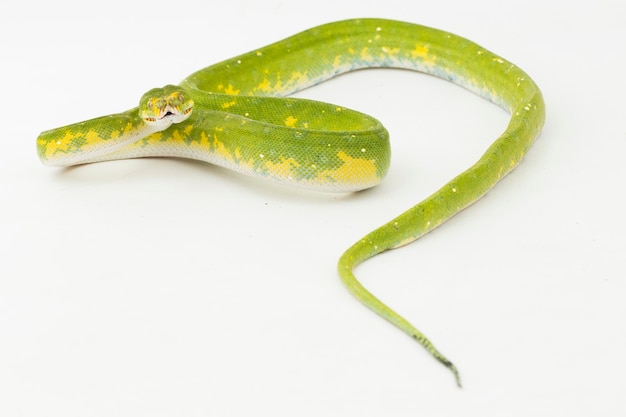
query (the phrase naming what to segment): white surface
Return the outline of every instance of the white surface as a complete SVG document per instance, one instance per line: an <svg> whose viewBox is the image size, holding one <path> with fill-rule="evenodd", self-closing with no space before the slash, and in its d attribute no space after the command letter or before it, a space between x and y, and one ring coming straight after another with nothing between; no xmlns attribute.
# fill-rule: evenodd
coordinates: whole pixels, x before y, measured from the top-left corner
<svg viewBox="0 0 626 417"><path fill-rule="evenodd" d="M105 2L102 7L55 2L4 7L0 21L3 129L0 176L0 415L5 416L460 416L626 416L626 325L626 263L624 253L624 153L626 149L625 5L620 1L549 2L433 1L342 2L319 0L300 3L274 0L223 2L217 7L199 2ZM301 94L355 108L379 117L391 131L394 153L390 175L378 189L351 196L321 195L267 185L205 164L178 160L140 160L105 163L65 170L43 168L35 155L35 138L40 131L134 106L144 90L180 80L199 68L327 21L371 15L408 20L459 33L519 64L539 83L545 94L549 116L543 133L523 164L483 200L420 242L378 257L356 270L369 289L416 324L459 366L465 387L457 390L451 375L411 340L355 302L336 279L335 264L341 252L362 235L422 199L475 160L506 124L507 116L498 108L449 83L407 71L364 71L340 78Z"/></svg>

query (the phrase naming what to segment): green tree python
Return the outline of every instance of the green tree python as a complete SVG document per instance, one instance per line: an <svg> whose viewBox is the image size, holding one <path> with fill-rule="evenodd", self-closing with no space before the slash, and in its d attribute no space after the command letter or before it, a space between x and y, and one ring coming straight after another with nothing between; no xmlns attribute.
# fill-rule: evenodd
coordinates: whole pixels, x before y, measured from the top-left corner
<svg viewBox="0 0 626 417"><path fill-rule="evenodd" d="M352 273L356 266L381 252L408 244L429 232L481 197L501 179L518 165L541 130L546 115L541 91L530 77L515 65L468 40L450 33L410 23L378 19L356 19L331 23L312 28L283 40L197 71L176 86L170 85L148 91L141 99L138 108L42 132L37 140L38 155L46 166L65 166L126 158L149 157L180 157L201 160L246 174L316 190L338 192L353 192L377 185L386 174L391 160L388 133L379 121L367 115L336 105L285 96L347 72L364 68L403 68L430 74L451 81L502 107L512 115L507 128L473 165L421 202L356 242L339 258L338 269L342 281L354 296L372 310L412 337L453 373L460 387L458 370L420 331L365 289Z"/></svg>

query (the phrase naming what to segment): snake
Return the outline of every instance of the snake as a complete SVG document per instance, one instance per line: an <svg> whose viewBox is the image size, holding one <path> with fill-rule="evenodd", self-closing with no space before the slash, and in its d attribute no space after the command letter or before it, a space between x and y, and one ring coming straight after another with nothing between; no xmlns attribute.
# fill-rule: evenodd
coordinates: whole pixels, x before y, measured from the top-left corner
<svg viewBox="0 0 626 417"><path fill-rule="evenodd" d="M382 252L403 246L430 232L479 199L520 163L541 131L545 118L545 105L538 85L519 67L469 40L445 31L412 23L384 19L366 18L338 21L311 28L282 40L194 72L180 83L150 90L141 97L139 105L129 110L42 132L37 139L37 153L44 165L61 167L112 160L146 157L173 157L200 160L252 176L318 191L352 193L378 185L388 172L391 152L388 132L378 119L343 106L289 96L294 93L348 72L366 68L401 68L428 74L450 81L501 107L511 116L508 125L476 162L419 203L364 236L345 251L338 261L338 275L349 291L366 306L417 341L437 360L452 372L459 388L461 383L458 369L424 334L365 288L353 273L358 265Z"/></svg>

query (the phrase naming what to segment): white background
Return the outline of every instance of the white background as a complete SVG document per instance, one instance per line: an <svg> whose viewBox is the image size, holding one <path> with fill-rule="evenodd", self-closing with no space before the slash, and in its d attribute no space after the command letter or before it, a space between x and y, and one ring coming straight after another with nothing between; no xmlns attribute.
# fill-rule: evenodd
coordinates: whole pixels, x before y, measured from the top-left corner
<svg viewBox="0 0 626 417"><path fill-rule="evenodd" d="M0 215L0 416L462 416L626 416L626 273L624 204L626 133L626 34L623 0L560 2L546 0L506 1L252 1L232 1L215 6L207 2L149 1L144 2L108 1L99 5L58 1L4 6L0 21L1 96ZM507 115L502 110L449 83L412 72L372 70L344 76L300 94L362 110L382 120L392 134L393 166L385 182L374 190L353 195L326 195L265 184L200 162L160 159L120 161L66 169L43 168L36 157L35 140L40 131L132 107L148 88L179 81L195 70L327 21L364 16L395 18L442 28L469 38L523 67L543 89L548 109L545 130L521 166L478 203L414 245L379 256L356 269L364 285L423 330L459 367L465 388L457 389L451 375L409 338L361 306L343 288L334 271L339 254L361 236L419 201L473 162L506 125Z"/></svg>

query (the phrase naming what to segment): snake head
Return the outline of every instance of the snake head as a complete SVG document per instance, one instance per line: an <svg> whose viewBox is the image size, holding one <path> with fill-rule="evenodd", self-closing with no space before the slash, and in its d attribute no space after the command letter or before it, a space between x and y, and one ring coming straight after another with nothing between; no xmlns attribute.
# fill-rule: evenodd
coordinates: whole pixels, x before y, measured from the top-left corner
<svg viewBox="0 0 626 417"><path fill-rule="evenodd" d="M172 85L168 85L162 88L156 88L149 91L142 96L139 106L139 115L145 123L161 130L168 128L171 124L183 122L191 115L193 109L194 103L187 93L182 87Z"/></svg>

